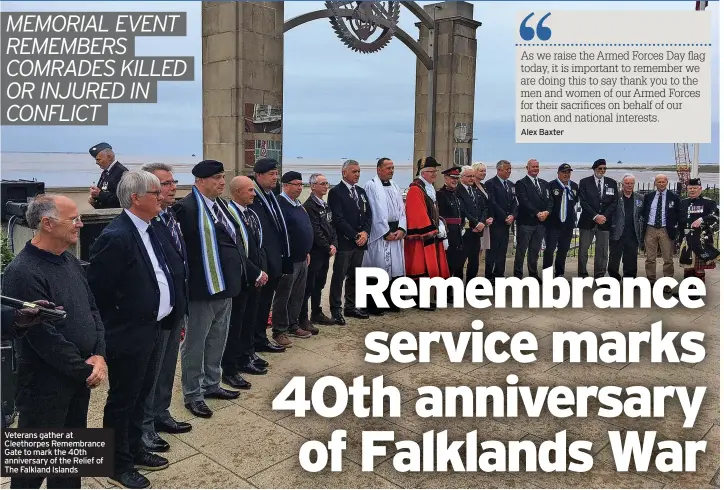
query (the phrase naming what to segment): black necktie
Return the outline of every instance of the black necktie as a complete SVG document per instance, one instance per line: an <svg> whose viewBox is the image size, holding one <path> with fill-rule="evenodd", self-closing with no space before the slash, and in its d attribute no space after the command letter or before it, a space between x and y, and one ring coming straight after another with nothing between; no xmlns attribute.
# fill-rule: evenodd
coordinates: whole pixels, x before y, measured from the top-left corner
<svg viewBox="0 0 724 490"><path fill-rule="evenodd" d="M177 228L175 219L171 211L167 210L166 212L162 213L162 216L166 225L169 229L175 246L178 252L182 255L183 251L181 241L178 228Z"/></svg>
<svg viewBox="0 0 724 490"><path fill-rule="evenodd" d="M657 202L657 211L656 211L654 227L659 229L662 225L663 219L662 213L663 209L663 193L659 192L659 194Z"/></svg>
<svg viewBox="0 0 724 490"><path fill-rule="evenodd" d="M599 198L603 197L602 194L603 194L602 189L602 179L597 179L597 186L598 190Z"/></svg>
<svg viewBox="0 0 724 490"><path fill-rule="evenodd" d="M175 307L175 299L174 282L169 269L165 254L164 254L162 246L155 231L152 226L149 225L147 229L150 239L151 244L160 267L164 273L167 279L169 290L171 307Z"/></svg>
<svg viewBox="0 0 724 490"><path fill-rule="evenodd" d="M351 196L354 200L357 206L358 208L359 206L359 201L358 196L356 190L354 186L352 186L350 190L351 194Z"/></svg>
<svg viewBox="0 0 724 490"><path fill-rule="evenodd" d="M224 216L219 206L214 202L213 209L218 221L222 224L231 238L236 244L236 235L234 231L230 226Z"/></svg>
<svg viewBox="0 0 724 490"><path fill-rule="evenodd" d="M541 189L538 182L537 178L534 178L534 183L537 191L540 196L541 193Z"/></svg>

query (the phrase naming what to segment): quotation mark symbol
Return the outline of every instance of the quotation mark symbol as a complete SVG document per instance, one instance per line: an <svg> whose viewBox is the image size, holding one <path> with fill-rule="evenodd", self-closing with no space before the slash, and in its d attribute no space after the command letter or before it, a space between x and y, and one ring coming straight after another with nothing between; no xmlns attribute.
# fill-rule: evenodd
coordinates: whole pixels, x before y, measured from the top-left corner
<svg viewBox="0 0 724 490"><path fill-rule="evenodd" d="M530 41L536 37L542 41L550 40L552 33L551 29L543 25L543 22L552 14L549 12L541 18L537 24L535 29L527 25L528 20L536 14L531 12L521 23L519 31L521 38L526 41Z"/></svg>

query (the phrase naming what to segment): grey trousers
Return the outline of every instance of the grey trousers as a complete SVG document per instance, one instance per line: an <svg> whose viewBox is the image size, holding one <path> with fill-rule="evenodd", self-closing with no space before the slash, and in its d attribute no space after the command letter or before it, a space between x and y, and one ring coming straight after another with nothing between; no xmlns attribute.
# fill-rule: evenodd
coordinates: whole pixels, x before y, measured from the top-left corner
<svg viewBox="0 0 724 490"><path fill-rule="evenodd" d="M204 400L204 395L218 390L221 379L221 362L227 338L231 310L232 298L205 301L190 301L188 307L189 313L186 334L184 340L181 344L182 384L184 403Z"/></svg>
<svg viewBox="0 0 724 490"><path fill-rule="evenodd" d="M307 264L306 260L298 262L293 264L293 273L283 275L280 280L276 290L272 305L272 330L273 334L278 334L285 333L296 330L299 326L299 316L305 296L306 281L307 275Z"/></svg>
<svg viewBox="0 0 724 490"><path fill-rule="evenodd" d="M588 258L588 251L592 243L595 235L596 246L595 244L594 269L594 278L604 277L607 271L609 248L609 241L610 231L601 231L596 227L591 230L579 229L579 242L578 277L586 277L589 275L587 270Z"/></svg>
<svg viewBox="0 0 724 490"><path fill-rule="evenodd" d="M155 433L155 422L171 415L169 411L179 351L181 331L187 320L186 317L170 330L161 330L158 341L160 351L157 364L154 385L146 400L143 424L143 433Z"/></svg>

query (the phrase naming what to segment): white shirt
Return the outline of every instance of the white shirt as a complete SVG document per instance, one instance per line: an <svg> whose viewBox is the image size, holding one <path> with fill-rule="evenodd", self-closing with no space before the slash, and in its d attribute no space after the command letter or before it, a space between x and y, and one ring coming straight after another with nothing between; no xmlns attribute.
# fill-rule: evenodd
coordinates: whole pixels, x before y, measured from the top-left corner
<svg viewBox="0 0 724 490"><path fill-rule="evenodd" d="M657 190L654 196L649 215L648 220L648 225L652 226L655 224L656 214L662 212L658 208L658 203L659 195L662 195L662 207L665 211L667 203L667 195L665 191L661 192ZM663 212L661 225L664 227L666 226L666 212Z"/></svg>
<svg viewBox="0 0 724 490"><path fill-rule="evenodd" d="M542 191L542 188L540 188L540 184L537 180L537 177L535 177L528 175L529 179L532 181L533 185Z"/></svg>
<svg viewBox="0 0 724 490"><path fill-rule="evenodd" d="M170 293L168 281L164 272L161 267L152 244L148 231L150 224L146 222L132 213L127 209L124 210L131 219L138 231L151 261L158 285L160 294L159 304L157 317L157 321L160 321L171 313L173 309L170 302Z"/></svg>

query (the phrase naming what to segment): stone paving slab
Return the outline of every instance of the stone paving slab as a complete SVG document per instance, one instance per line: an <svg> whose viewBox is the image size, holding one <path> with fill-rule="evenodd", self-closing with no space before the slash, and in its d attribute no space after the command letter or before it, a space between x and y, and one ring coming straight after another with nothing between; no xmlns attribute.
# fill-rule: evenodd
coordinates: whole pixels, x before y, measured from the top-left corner
<svg viewBox="0 0 724 490"><path fill-rule="evenodd" d="M193 423L190 434L162 435L171 445L168 470L146 473L156 488L719 488L720 468L719 385L720 381L719 270L707 271L708 297L704 308L601 310L591 307L561 310L513 309L440 309L434 312L411 310L363 320L349 319L346 327L320 327L320 334L310 339L294 340L294 346L283 354L264 354L271 364L268 375L246 377L254 386L235 401L209 400L214 416L209 419L194 418L182 405L179 367L171 409L175 418ZM707 386L707 392L694 428L682 429L683 415L675 400L668 400L664 418L632 419L625 417L607 419L595 415L599 403L589 399L589 418L557 418L544 411L540 417L420 418L415 412L420 386L505 386L509 373L519 376L518 386L639 385L648 387L658 385ZM421 442L423 432L448 430L450 440L477 429L479 440L530 441L539 444L566 429L568 440L583 439L593 442L594 468L584 473L511 472L507 473L461 472L429 473L400 473L393 467L393 443L387 443L388 455L375 460L374 472L362 472L361 437L362 430L394 430L396 439ZM484 332L503 331L510 335L526 329L538 340L537 363L471 363L471 353L466 351L463 363L450 363L440 346L433 346L430 364L364 363L364 336L371 331L470 331L470 323L477 318L485 322ZM704 332L707 358L698 364L652 364L649 350L642 349L642 361L610 364L570 363L567 350L564 362L552 362L552 332L564 330L597 332L645 330L661 319L665 330L683 332L694 329ZM289 412L271 411L272 400L293 376L307 376L307 387L325 376L336 376L348 383L361 374L368 383L373 377L384 376L385 384L399 387L402 407L400 417L391 417L388 406L382 418L356 418L349 407L341 416L332 419L309 413L303 419ZM608 437L610 430L656 430L661 437L708 441L707 453L699 454L696 473L662 473L656 470L616 472ZM343 428L348 431L348 448L343 455L343 472L306 473L298 462L298 450L306 440L315 439L326 443L333 430ZM107 385L92 392L89 426L101 427ZM103 479L86 478L84 488L110 487ZM333 391L327 389L324 398L328 406L334 405ZM568 270L575 270L574 260L569 260ZM365 405L370 406L372 396L366 396ZM492 413L492 401L485 406ZM10 486L5 477L2 488Z"/></svg>

